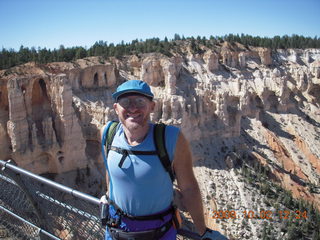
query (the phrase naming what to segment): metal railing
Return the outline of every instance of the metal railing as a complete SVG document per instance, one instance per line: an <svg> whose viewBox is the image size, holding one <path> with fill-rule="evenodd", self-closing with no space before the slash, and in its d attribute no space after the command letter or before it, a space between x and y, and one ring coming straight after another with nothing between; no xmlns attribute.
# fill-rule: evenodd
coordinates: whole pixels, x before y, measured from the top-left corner
<svg viewBox="0 0 320 240"><path fill-rule="evenodd" d="M87 194L78 191L32 173L16 166L12 163L0 160L0 167L2 167L0 174L0 239L12 240L15 239L49 239L78 240L87 239L89 240L104 239L105 229L101 224L99 216L99 199ZM200 239L199 235L182 228L179 232L180 236L179 239Z"/></svg>

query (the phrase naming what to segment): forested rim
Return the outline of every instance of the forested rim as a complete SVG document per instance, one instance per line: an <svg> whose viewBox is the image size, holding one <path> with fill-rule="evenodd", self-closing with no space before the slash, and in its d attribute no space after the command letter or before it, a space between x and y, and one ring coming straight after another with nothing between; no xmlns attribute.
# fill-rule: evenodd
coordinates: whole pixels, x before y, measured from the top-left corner
<svg viewBox="0 0 320 240"><path fill-rule="evenodd" d="M29 62L34 62L42 64L53 62L69 62L87 57L96 56L101 56L104 58L113 57L120 58L126 55L131 55L135 54L157 52L168 56L172 56L172 52L179 52L179 46L185 43L190 44L191 48L194 53L201 53L201 45L211 48L226 41L232 44L236 42L242 44L246 47L250 46L257 47L265 47L273 49L281 49L296 48L300 49L313 48L320 48L320 39L316 36L313 38L294 34L290 36L286 35L282 36L275 36L271 38L246 35L245 34L237 35L231 34L223 36L212 36L208 39L205 37L186 37L175 34L173 39L168 40L166 36L162 41L158 38L152 38L144 40L140 40L136 39L129 43L122 42L118 44L110 43L101 40L97 42L89 48L85 48L80 46L67 48L62 45L57 49L38 48L32 47L30 48L21 46L19 50L1 48L0 57L0 69L6 69Z"/></svg>

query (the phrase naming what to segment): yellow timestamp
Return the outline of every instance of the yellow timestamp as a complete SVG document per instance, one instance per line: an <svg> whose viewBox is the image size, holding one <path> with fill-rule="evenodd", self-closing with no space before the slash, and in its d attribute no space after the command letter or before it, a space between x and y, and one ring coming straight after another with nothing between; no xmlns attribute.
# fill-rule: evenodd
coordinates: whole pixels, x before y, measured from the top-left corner
<svg viewBox="0 0 320 240"><path fill-rule="evenodd" d="M241 218L246 219L263 219L272 220L277 218L278 219L292 219L290 218L299 219L307 219L308 217L307 211L293 210L279 210L275 211L267 210L262 210L258 211L250 210L239 211L233 210L219 210L217 211L213 211L212 210L211 215L213 219L237 219Z"/></svg>

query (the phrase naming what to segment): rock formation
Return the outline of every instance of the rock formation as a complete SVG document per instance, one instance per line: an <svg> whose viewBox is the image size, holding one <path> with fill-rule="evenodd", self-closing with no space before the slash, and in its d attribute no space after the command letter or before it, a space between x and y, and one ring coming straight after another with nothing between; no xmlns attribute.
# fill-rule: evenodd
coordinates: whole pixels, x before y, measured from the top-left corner
<svg viewBox="0 0 320 240"><path fill-rule="evenodd" d="M151 117L153 121L158 121L179 126L190 141L194 156L194 169L198 178L211 223L210 211L213 207L211 199L215 198L218 209L230 210L235 209L240 213L242 209L255 210L268 207L261 193L253 187L245 184L241 175L237 174L239 165L247 164L251 161L268 167L270 180L278 183L284 188L291 191L295 198L304 198L320 207L320 192L310 191L310 186L320 189L320 49L294 49L273 51L269 49L249 47L225 43L214 49L204 49L202 54L192 54L190 49L185 49L171 57L158 54L150 54L126 57L121 60L95 57L83 59L70 63L53 63L45 65L26 64L0 72L0 159L14 159L21 167L40 174L54 174L56 180L63 182L70 186L77 184L75 175L76 170L90 168L91 176L86 180L88 189L97 194L102 191L104 171L100 149L99 129L108 121L117 118L112 108L113 101L111 95L117 85L129 79L142 79L150 84L155 95L156 108ZM262 232L255 219L245 219L248 223L244 229L242 219L214 220L212 224L227 234L236 238L258 239ZM275 232L280 234L281 230L275 226Z"/></svg>

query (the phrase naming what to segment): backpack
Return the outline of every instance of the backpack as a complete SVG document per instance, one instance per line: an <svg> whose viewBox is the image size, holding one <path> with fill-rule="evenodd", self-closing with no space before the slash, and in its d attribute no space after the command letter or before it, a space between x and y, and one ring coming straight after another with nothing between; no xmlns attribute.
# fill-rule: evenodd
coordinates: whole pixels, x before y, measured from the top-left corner
<svg viewBox="0 0 320 240"><path fill-rule="evenodd" d="M165 146L165 131L166 125L162 123L155 124L154 129L154 142L156 147L156 151L133 151L111 146L118 126L120 122L112 121L105 127L102 138L102 153L104 160L105 165L107 166L107 157L110 150L113 150L123 155L118 165L120 168L128 154L137 155L158 155L159 158L165 170L169 175L173 183L175 179L174 171L171 166L171 162Z"/></svg>

